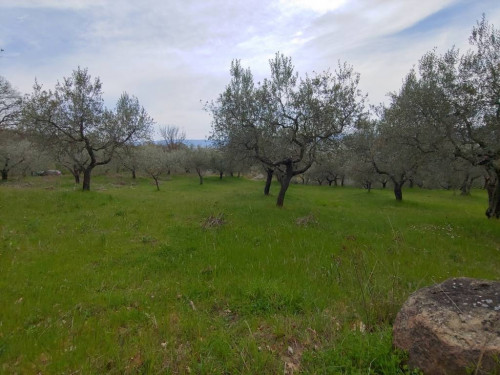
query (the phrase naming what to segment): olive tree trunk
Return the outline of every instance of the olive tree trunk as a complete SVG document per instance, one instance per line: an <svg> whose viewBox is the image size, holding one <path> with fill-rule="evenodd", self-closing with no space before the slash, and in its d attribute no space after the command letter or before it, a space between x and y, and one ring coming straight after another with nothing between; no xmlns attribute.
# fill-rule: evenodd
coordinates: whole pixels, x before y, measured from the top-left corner
<svg viewBox="0 0 500 375"><path fill-rule="evenodd" d="M83 175L83 191L88 191L90 190L91 174L94 167L93 165L90 165L86 168L85 169Z"/></svg>
<svg viewBox="0 0 500 375"><path fill-rule="evenodd" d="M195 168L197 173L199 177L199 184L202 185L203 183L203 177L201 168Z"/></svg>
<svg viewBox="0 0 500 375"><path fill-rule="evenodd" d="M9 165L10 158L8 156L5 160L5 163L3 168L1 171L1 177L2 181L7 181L8 179L8 173L10 168Z"/></svg>
<svg viewBox="0 0 500 375"><path fill-rule="evenodd" d="M281 208L283 205L286 192L290 184L291 180L293 176L293 168L292 163L288 163L286 167L285 173L280 173L279 178L280 186L280 190L278 196L276 205Z"/></svg>
<svg viewBox="0 0 500 375"><path fill-rule="evenodd" d="M402 189L404 182L394 181L393 180L394 186L394 191L395 197L397 201L402 201L403 198Z"/></svg>
<svg viewBox="0 0 500 375"><path fill-rule="evenodd" d="M74 178L75 184L79 184L80 182L80 178L81 170L78 166L74 165L72 167L68 166L65 167L70 171L70 172Z"/></svg>
<svg viewBox="0 0 500 375"><path fill-rule="evenodd" d="M270 191L270 189L274 172L274 170L270 168L266 168L266 172L267 174L265 186L264 191L265 196L269 195Z"/></svg>
<svg viewBox="0 0 500 375"><path fill-rule="evenodd" d="M157 190L158 191L160 190L159 183L159 177L157 176L153 176L153 180L154 179Z"/></svg>
<svg viewBox="0 0 500 375"><path fill-rule="evenodd" d="M495 169L496 176L496 180L490 178L487 188L489 205L485 215L489 218L500 218L500 169Z"/></svg>

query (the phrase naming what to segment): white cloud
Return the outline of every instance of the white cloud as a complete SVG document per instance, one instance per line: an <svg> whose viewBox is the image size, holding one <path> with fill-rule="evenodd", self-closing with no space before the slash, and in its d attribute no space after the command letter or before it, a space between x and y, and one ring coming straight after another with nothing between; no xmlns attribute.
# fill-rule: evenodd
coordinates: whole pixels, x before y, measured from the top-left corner
<svg viewBox="0 0 500 375"><path fill-rule="evenodd" d="M305 10L309 10L319 14L323 14L328 12L333 11L339 8L347 2L347 0L279 0L280 6L286 9L291 12L300 12Z"/></svg>
<svg viewBox="0 0 500 375"><path fill-rule="evenodd" d="M12 7L21 8L42 8L65 9L82 9L104 4L107 2L104 0L3 0L0 4L0 8L14 8Z"/></svg>

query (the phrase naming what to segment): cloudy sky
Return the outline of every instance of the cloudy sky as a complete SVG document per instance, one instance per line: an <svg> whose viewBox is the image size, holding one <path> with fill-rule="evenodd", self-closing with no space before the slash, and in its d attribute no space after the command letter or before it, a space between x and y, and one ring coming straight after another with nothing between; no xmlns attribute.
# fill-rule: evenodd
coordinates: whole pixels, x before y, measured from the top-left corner
<svg viewBox="0 0 500 375"><path fill-rule="evenodd" d="M258 80L268 75L268 60L278 51L291 57L299 74L335 68L338 61L348 61L361 76L361 88L368 93L370 103L387 102L386 93L398 90L404 76L425 52L435 48L442 52L454 45L462 49L468 49L468 34L484 12L491 23L500 29L500 0L204 0L0 0L0 61L0 73L24 94L30 91L36 77L46 88L53 88L56 82L69 75L78 66L87 67L92 76L99 76L102 80L106 104L111 108L123 91L135 95L159 125L174 124L185 130L189 139L204 139L210 132L210 116L203 111L201 102L216 98L229 80L229 67L232 59L241 59L244 66L249 66Z"/></svg>

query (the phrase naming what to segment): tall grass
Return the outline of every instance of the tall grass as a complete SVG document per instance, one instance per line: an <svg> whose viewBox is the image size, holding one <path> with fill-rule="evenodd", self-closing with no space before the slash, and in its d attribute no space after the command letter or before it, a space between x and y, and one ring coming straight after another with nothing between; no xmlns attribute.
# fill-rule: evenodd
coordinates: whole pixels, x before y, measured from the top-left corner
<svg viewBox="0 0 500 375"><path fill-rule="evenodd" d="M204 185L198 185L194 177L173 177L157 192L147 179L134 182L125 177L96 177L92 192L81 193L68 178L31 179L0 185L0 373L245 373L405 373L404 355L391 349L391 324L403 301L416 289L455 276L499 279L500 222L484 218L486 192L475 190L469 198L448 191L406 190L404 202L395 202L391 191L291 185L283 210L275 208L274 197L263 196L261 183L238 178L207 178Z"/></svg>

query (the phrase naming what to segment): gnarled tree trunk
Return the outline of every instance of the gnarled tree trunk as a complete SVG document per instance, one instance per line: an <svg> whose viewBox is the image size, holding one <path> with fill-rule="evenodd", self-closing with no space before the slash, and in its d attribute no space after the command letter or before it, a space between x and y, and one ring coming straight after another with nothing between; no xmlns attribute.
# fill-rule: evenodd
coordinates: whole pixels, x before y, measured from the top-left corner
<svg viewBox="0 0 500 375"><path fill-rule="evenodd" d="M464 196L470 195L470 185L472 184L469 184L469 174L466 174L465 178L464 178L460 187L461 195Z"/></svg>
<svg viewBox="0 0 500 375"><path fill-rule="evenodd" d="M9 165L10 158L8 156L5 160L5 163L3 168L1 171L1 177L2 181L7 181L8 179Z"/></svg>
<svg viewBox="0 0 500 375"><path fill-rule="evenodd" d="M496 178L495 180L490 178L486 187L487 188L489 205L485 215L489 218L500 218L500 169L495 169Z"/></svg>
<svg viewBox="0 0 500 375"><path fill-rule="evenodd" d="M279 207L282 207L284 202L284 198L287 190L290 184L291 180L293 176L293 167L291 161L290 163L286 165L286 168L285 173L280 173L279 178L280 186L280 190L278 196L276 205Z"/></svg>
<svg viewBox="0 0 500 375"><path fill-rule="evenodd" d="M159 177L157 176L153 176L153 178L158 192L160 190L159 185Z"/></svg>
<svg viewBox="0 0 500 375"><path fill-rule="evenodd" d="M74 165L71 167L67 165L66 166L66 167L70 172L74 178L75 184L79 184L80 182L80 178L81 170L82 169L75 165Z"/></svg>
<svg viewBox="0 0 500 375"><path fill-rule="evenodd" d="M199 184L202 185L203 183L203 177L202 172L200 168L195 168L197 173L199 177Z"/></svg>
<svg viewBox="0 0 500 375"><path fill-rule="evenodd" d="M264 193L266 196L269 195L270 191L270 189L274 172L275 171L271 168L266 168L266 172L267 174L266 178L266 182L264 190Z"/></svg>
<svg viewBox="0 0 500 375"><path fill-rule="evenodd" d="M402 187L404 183L404 181L402 182L394 180L393 179L394 187L394 191L395 197L397 201L402 201L403 197L402 191Z"/></svg>
<svg viewBox="0 0 500 375"><path fill-rule="evenodd" d="M83 175L84 175L83 182L83 191L89 191L90 189L91 173L93 169L95 166L91 164L86 168L85 169Z"/></svg>
<svg viewBox="0 0 500 375"><path fill-rule="evenodd" d="M365 181L364 186L367 190L369 194L371 191L372 186L372 182L370 181Z"/></svg>

